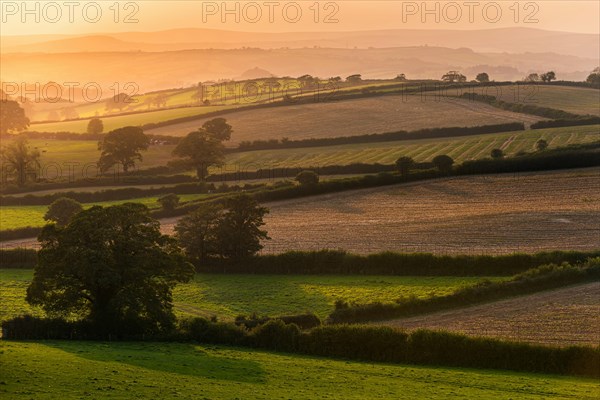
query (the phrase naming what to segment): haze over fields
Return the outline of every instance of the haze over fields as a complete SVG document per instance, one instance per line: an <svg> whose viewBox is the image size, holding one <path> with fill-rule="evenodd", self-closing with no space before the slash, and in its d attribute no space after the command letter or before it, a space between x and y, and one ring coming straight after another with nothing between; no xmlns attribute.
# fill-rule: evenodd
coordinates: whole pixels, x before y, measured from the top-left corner
<svg viewBox="0 0 600 400"><path fill-rule="evenodd" d="M494 80L519 80L531 72L551 68L564 80L582 80L598 64L599 48L598 36L593 34L546 31L532 28L507 28L470 31L430 30L392 30L337 32L283 33L274 34L200 29L196 28L154 32L136 32L95 35L31 36L2 36L0 60L2 64L2 80L9 82L99 82L104 88L116 82L135 82L142 92L195 85L200 81L241 78L246 71L257 68L277 76L297 76L309 74L326 78L361 73L364 78L389 78L403 72L409 79L425 79L440 76L449 70L459 70L471 79L482 70L486 70ZM163 73L170 70L168 77Z"/></svg>

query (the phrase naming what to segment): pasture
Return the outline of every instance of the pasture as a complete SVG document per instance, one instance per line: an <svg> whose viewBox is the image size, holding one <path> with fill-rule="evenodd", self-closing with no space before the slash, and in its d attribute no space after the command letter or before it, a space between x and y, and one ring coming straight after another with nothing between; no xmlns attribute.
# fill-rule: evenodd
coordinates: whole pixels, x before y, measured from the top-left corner
<svg viewBox="0 0 600 400"><path fill-rule="evenodd" d="M346 165L354 163L371 163L392 164L401 156L411 156L416 162L431 161L436 155L446 154L454 158L456 162L489 157L492 149L501 148L507 156L512 156L520 152L530 152L535 150L535 142L539 139L545 139L551 149L568 145L595 142L599 140L599 125L555 128L503 133L446 138L351 144L330 146L250 151L227 154L225 166L210 170L214 173L256 170L262 168L316 167L330 165ZM100 155L97 141L73 141L33 139L29 144L42 152L41 160L44 177L50 180L70 176L74 179L94 178L98 173L96 163ZM143 160L135 168L144 169L166 165L172 158L171 153L175 145L153 145L143 154Z"/></svg>
<svg viewBox="0 0 600 400"><path fill-rule="evenodd" d="M476 306L402 319L386 321L379 324L410 330L421 328L447 330L475 336L488 336L510 340L557 345L587 345L596 346L600 341L600 322L597 317L600 313L600 305L598 301L600 294L600 282L583 284L495 302Z"/></svg>
<svg viewBox="0 0 600 400"><path fill-rule="evenodd" d="M388 95L384 96L325 102L314 102L288 106L231 112L224 116L233 127L232 144L244 141L279 139L286 137L290 139L321 138L341 136L349 136L405 130L413 130L454 126L472 126L514 122L532 123L544 118L500 110L485 104L456 99L441 102L424 100L419 96ZM200 118L199 120L181 123L148 130L147 133L160 135L183 136L196 129L206 121Z"/></svg>
<svg viewBox="0 0 600 400"><path fill-rule="evenodd" d="M588 169L480 176L458 177L302 198L267 204L271 212L265 217L266 227L272 240L266 242L264 252L276 253L291 250L341 249L356 253L372 253L384 251L411 252L429 252L439 254L503 254L515 252L536 252L550 250L591 250L600 248L600 184L598 167Z"/></svg>
<svg viewBox="0 0 600 400"><path fill-rule="evenodd" d="M520 152L531 152L535 150L536 140L545 139L551 149L572 144L587 143L598 141L600 125L522 131L518 132L480 135L438 139L428 139L315 147L288 149L250 151L230 154L227 159L227 165L239 166L241 170L252 170L260 168L270 168L315 167L330 165L347 165L355 163L370 163L393 164L400 156L408 156L419 162L431 161L436 155L445 154L451 156L457 163L471 159L489 158L492 149L501 148L506 156L513 156Z"/></svg>
<svg viewBox="0 0 600 400"><path fill-rule="evenodd" d="M193 116L200 115L236 107L234 106L192 106L190 107L167 109L113 116L105 116L101 117L104 124L104 131L106 132L126 126L136 126L145 124L162 122L174 119ZM32 123L29 127L29 131L48 132L62 132L85 133L90 119L81 119L68 121L52 122Z"/></svg>
<svg viewBox="0 0 600 400"><path fill-rule="evenodd" d="M589 114L594 115L600 115L600 93L599 89L582 88L566 86L546 85L539 83L520 83L515 85L499 86L492 85L487 87L441 89L440 91L424 92L422 96L432 101L451 101L454 97L466 92L479 94L493 96L500 100L510 103L515 103L532 105L557 109L581 115Z"/></svg>
<svg viewBox="0 0 600 400"><path fill-rule="evenodd" d="M0 230L4 230L28 227L42 227L47 223L43 218L49 207L43 205L41 206L4 206L0 207ZM108 206L130 202L140 203L145 205L151 209L159 208L158 198L163 196L153 196L151 197L136 198L128 200L122 200L91 203L83 203L83 208L88 208L95 205ZM180 202L185 202L193 200L197 200L207 196L206 194L189 194L185 195L179 195Z"/></svg>
<svg viewBox="0 0 600 400"><path fill-rule="evenodd" d="M190 343L145 343L141 342L119 343L47 341L43 342L0 342L0 362L3 366L0 378L0 397L16 400L35 398L41 400L94 398L113 399L149 398L174 399L314 399L318 398L339 399L388 399L393 398L420 399L496 399L500 398L555 399L596 399L600 393L597 382L591 379L497 371L352 362L305 356L276 354L256 350L197 345Z"/></svg>
<svg viewBox="0 0 600 400"><path fill-rule="evenodd" d="M406 296L427 297L447 294L459 288L482 281L486 277L410 277L388 276L324 276L304 275L300 276L274 275L231 275L197 274L191 282L176 286L174 293L175 312L179 316L203 316L208 317L215 315L220 318L230 320L239 315L248 315L255 312L261 315L278 316L313 312L323 319L333 310L335 301L340 300L348 302L393 302L399 298ZM0 269L0 299L3 305L0 311L0 321L25 313L39 314L40 310L31 308L25 301L26 289L32 278L32 270L22 270Z"/></svg>

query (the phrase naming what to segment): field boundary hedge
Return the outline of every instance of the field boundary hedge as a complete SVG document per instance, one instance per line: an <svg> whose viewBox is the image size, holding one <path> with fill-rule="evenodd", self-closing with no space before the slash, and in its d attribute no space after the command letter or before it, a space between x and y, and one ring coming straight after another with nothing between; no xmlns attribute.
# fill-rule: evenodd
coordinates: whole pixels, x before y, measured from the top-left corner
<svg viewBox="0 0 600 400"><path fill-rule="evenodd" d="M431 297L422 299L412 298L398 299L396 303L349 304L342 302L338 302L335 309L328 318L328 323L357 323L406 317L475 305L503 299L576 284L600 280L600 258L593 258L580 265L572 265L568 263L544 265L517 275L510 280L497 282L486 281L460 289L448 295Z"/></svg>
<svg viewBox="0 0 600 400"><path fill-rule="evenodd" d="M546 118L572 120L589 117L578 114L571 113L566 111L547 107L542 107L530 104L506 102L502 100L498 100L495 96L478 94L473 92L466 92L457 97L459 98L474 101L479 101L504 110L534 115Z"/></svg>
<svg viewBox="0 0 600 400"><path fill-rule="evenodd" d="M422 129L413 131L400 131L350 136L341 136L330 138L313 138L293 140L257 140L250 142L246 141L239 144L238 148L229 152L240 152L271 149L282 149L312 147L318 147L348 144L383 142L422 139L457 137L506 132L525 131L525 125L520 122L509 123L485 125L470 127L451 127Z"/></svg>
<svg viewBox="0 0 600 400"><path fill-rule="evenodd" d="M207 320L203 318L181 320L177 331L157 336L108 337L113 340L194 341L201 343L251 347L274 351L350 360L453 367L506 370L537 373L581 376L595 378L600 377L600 347L573 346L565 348L536 345L488 338L472 337L453 333L425 330L419 330L409 333L388 327L379 327L355 325L336 325L320 326L304 332L295 324L287 324L281 320L271 320L251 330L229 323ZM28 316L23 316L2 322L3 339L14 340L65 339L86 340L93 339L106 340L94 335L85 321L68 322L60 319L44 319Z"/></svg>
<svg viewBox="0 0 600 400"><path fill-rule="evenodd" d="M381 275L404 276L511 276L545 264L580 263L590 258L600 257L600 250L589 252L565 251L543 252L532 254L518 253L506 255L436 255L428 253L403 253L387 252L365 255L352 254L342 251L325 250L308 252L293 251L280 254L259 255L242 262L231 262L215 259L196 266L198 273L247 274L304 275ZM0 256L3 268L16 268L31 269L35 266L36 249L0 249Z"/></svg>

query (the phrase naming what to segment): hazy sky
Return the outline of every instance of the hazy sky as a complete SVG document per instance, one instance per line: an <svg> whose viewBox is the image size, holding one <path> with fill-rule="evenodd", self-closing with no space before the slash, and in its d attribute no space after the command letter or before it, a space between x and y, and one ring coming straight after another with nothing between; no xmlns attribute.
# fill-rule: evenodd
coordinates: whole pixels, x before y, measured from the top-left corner
<svg viewBox="0 0 600 400"><path fill-rule="evenodd" d="M284 31L339 31L385 29L391 28L476 29L517 26L576 32L600 33L600 2L596 0L582 1L545 0L539 1L419 1L359 1L349 0L327 1L223 1L201 1L197 0L179 1L156 0L128 1L103 0L89 1L14 1L0 0L1 35L51 34L72 34L129 31L153 31L169 29L194 27L249 31L279 32Z"/></svg>

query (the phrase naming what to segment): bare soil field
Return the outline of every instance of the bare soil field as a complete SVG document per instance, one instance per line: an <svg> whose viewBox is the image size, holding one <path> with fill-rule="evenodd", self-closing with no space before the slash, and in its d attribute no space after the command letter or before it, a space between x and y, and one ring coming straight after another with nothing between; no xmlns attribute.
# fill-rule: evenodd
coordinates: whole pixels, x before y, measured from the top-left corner
<svg viewBox="0 0 600 400"><path fill-rule="evenodd" d="M471 126L512 122L532 123L543 118L501 110L485 104L453 99L446 99L440 102L418 96L403 96L397 95L323 103L314 103L229 113L223 116L235 128L230 145L234 145L242 141L277 139L285 137L292 139L336 137L388 132L393 131L456 126ZM199 128L206 120L198 120L149 130L148 134L183 136Z"/></svg>
<svg viewBox="0 0 600 400"><path fill-rule="evenodd" d="M414 252L429 252L441 254L494 254L556 250L587 250L600 248L600 168L530 173L459 177L324 195L267 204L271 211L266 218L266 227L272 239L265 243L265 252L281 252L289 250L343 249L353 252L368 253L387 251Z"/></svg>
<svg viewBox="0 0 600 400"><path fill-rule="evenodd" d="M420 328L445 330L477 336L487 336L513 340L554 345L600 345L600 281L588 284L573 286L466 308L436 313L423 316L387 321L378 324L412 330Z"/></svg>

